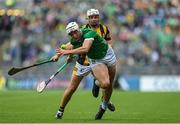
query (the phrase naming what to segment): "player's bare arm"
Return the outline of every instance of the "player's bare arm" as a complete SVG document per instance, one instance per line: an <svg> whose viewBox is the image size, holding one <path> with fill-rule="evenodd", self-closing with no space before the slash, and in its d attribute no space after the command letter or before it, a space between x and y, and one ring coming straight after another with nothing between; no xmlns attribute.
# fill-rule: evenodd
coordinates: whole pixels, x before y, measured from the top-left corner
<svg viewBox="0 0 180 124"><path fill-rule="evenodd" d="M94 39L89 38L91 39L85 39L85 40L82 46L78 48L69 50L64 50L60 48L56 50L56 54L61 55L59 56L63 55L76 54L78 54L87 53L89 50L92 44L93 40Z"/></svg>

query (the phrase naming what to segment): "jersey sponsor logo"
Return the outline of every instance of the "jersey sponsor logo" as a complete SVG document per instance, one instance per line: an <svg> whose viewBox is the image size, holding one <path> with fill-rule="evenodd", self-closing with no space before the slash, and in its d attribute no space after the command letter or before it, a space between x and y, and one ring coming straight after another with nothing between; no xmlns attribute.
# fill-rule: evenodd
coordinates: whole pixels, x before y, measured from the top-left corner
<svg viewBox="0 0 180 124"><path fill-rule="evenodd" d="M80 72L83 72L85 70L82 68L81 67Z"/></svg>

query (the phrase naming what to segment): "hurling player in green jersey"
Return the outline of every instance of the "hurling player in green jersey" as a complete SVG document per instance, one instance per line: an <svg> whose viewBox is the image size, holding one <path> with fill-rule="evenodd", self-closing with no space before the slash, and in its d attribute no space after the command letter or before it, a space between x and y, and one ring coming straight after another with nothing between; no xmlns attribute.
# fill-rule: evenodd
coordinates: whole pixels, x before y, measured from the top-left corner
<svg viewBox="0 0 180 124"><path fill-rule="evenodd" d="M67 25L66 30L67 32L71 38L70 39L70 44L72 49L66 50L60 48L56 49L56 55L52 58L55 60L59 58L59 57L63 55L80 54L87 54L88 56L89 63L92 71L97 80L98 80L99 84L96 84L105 91L102 103L101 103L98 111L95 117L95 119L101 119L108 105L108 103L112 94L113 89L112 85L116 71L116 58L113 49L109 47L105 39L98 35L96 31L86 28L79 28L78 24L75 22L71 22Z"/></svg>
<svg viewBox="0 0 180 124"><path fill-rule="evenodd" d="M59 108L58 112L57 112L56 116L58 119L62 119L67 105L69 102L72 96L77 89L82 80L90 73L92 73L91 68L89 63L87 54L83 54L78 54L75 65L72 72L71 79L62 96L60 101ZM100 14L98 10L93 8L88 10L87 11L87 18L88 22L87 24L82 26L84 28L89 28L97 32L100 36L104 38L109 45L111 46L111 39L110 32L107 26L104 25L100 23ZM97 98L99 94L100 87L97 85L99 84L95 77L94 79L93 77L93 84L92 91L92 95ZM115 110L115 105L109 100L107 107L111 112L114 112ZM63 49L72 49L72 45L70 41L69 42L60 46ZM101 89L102 91L102 99L103 101L104 93L105 91ZM71 58L70 56L69 58ZM68 60L69 62L69 59Z"/></svg>

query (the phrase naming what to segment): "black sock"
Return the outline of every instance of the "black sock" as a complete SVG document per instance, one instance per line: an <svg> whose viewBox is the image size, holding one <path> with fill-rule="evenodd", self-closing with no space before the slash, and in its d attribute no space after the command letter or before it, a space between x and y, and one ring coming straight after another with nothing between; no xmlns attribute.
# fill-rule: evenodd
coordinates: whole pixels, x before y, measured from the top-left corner
<svg viewBox="0 0 180 124"><path fill-rule="evenodd" d="M59 111L64 112L64 107L61 107L60 105Z"/></svg>

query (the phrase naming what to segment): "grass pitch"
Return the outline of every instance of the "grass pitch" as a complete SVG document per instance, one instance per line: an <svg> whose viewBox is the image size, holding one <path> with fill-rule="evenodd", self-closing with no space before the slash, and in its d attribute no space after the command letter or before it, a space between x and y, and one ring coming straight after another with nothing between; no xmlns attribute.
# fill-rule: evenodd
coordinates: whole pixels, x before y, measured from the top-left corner
<svg viewBox="0 0 180 124"><path fill-rule="evenodd" d="M180 123L180 93L150 93L130 92L114 91L112 98L112 100L116 107L116 112L111 112L107 110L102 120L94 120L96 112L97 112L99 104L101 100L100 97L96 99L92 97L91 91L87 91L79 90L74 94L70 102L67 106L64 115L63 119L59 120L55 120L55 114L58 108L60 99L62 95L63 91L49 91L47 90L41 94L39 94L35 91L0 91L0 123L62 123L74 123L72 122L81 123L105 123L103 122L110 123L136 123L145 122L155 123L153 122L160 123L176 123L174 122Z"/></svg>

